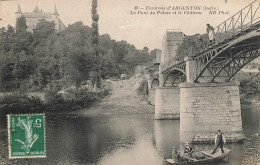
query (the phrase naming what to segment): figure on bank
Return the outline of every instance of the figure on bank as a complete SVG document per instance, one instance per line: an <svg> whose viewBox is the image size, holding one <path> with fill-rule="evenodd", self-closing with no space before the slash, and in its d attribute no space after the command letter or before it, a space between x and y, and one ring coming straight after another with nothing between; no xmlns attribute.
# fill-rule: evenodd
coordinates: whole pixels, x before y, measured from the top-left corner
<svg viewBox="0 0 260 165"><path fill-rule="evenodd" d="M212 45L215 41L215 36L214 29L211 25L210 27L210 24L205 25L207 26L207 29L206 29L208 36L209 40L209 44Z"/></svg>
<svg viewBox="0 0 260 165"><path fill-rule="evenodd" d="M223 147L223 143L224 145L226 143L226 139L224 135L221 131L222 130L218 130L215 136L215 146L212 153L213 155L215 153L218 147L220 147L222 154L224 153Z"/></svg>

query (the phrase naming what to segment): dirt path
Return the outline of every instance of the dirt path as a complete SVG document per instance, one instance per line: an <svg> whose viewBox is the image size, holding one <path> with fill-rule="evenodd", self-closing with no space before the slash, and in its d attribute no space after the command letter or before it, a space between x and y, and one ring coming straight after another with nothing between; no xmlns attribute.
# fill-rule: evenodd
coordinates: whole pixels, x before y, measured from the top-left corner
<svg viewBox="0 0 260 165"><path fill-rule="evenodd" d="M77 111L76 114L92 115L103 114L127 114L148 113L154 113L154 106L148 104L147 101L142 100L142 98L138 96L136 90L140 84L143 80L143 76L140 74L136 74L136 75L127 80L111 81L110 80L111 84L112 91L111 95L104 99L99 103L98 103L90 108Z"/></svg>

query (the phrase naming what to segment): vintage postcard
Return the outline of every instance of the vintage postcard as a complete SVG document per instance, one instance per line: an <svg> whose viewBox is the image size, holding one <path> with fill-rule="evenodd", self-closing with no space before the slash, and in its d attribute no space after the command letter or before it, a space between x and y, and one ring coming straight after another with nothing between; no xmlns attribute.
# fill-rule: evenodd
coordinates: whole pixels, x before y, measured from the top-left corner
<svg viewBox="0 0 260 165"><path fill-rule="evenodd" d="M0 0L0 164L79 165L133 165L203 164L222 165L260 165L260 110L259 106L260 94L260 0L55 0Z"/></svg>

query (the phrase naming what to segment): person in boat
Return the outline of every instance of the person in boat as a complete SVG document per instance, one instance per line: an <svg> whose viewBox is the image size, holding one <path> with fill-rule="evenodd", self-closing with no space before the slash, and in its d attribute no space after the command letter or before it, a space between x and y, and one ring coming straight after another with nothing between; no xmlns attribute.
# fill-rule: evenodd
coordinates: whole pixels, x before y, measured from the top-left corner
<svg viewBox="0 0 260 165"><path fill-rule="evenodd" d="M188 161L192 161L197 160L193 158L192 153L194 152L192 148L189 146L189 142L186 142L184 152L183 159Z"/></svg>
<svg viewBox="0 0 260 165"><path fill-rule="evenodd" d="M173 147L172 156L172 160L173 158L174 162L178 162L181 161L180 151L175 148L177 147Z"/></svg>
<svg viewBox="0 0 260 165"><path fill-rule="evenodd" d="M226 139L224 135L221 131L222 130L218 130L215 136L215 146L212 153L210 154L214 154L216 151L219 146L223 155L224 152L223 148L223 144L227 143L226 142Z"/></svg>

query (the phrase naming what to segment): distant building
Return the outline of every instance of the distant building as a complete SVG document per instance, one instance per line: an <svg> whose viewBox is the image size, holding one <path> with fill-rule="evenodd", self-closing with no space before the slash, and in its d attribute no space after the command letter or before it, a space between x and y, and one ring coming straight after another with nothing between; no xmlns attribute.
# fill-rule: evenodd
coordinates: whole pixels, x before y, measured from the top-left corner
<svg viewBox="0 0 260 165"><path fill-rule="evenodd" d="M66 26L64 24L60 19L55 5L53 13L42 12L42 8L41 11L37 5L36 5L35 9L31 12L25 12L23 13L19 4L18 3L18 7L16 13L15 11L16 18L24 17L26 21L27 31L32 32L33 32L33 30L36 26L39 21L43 19L50 22L52 21L56 24L55 27L57 31L58 32L59 32L65 29Z"/></svg>

